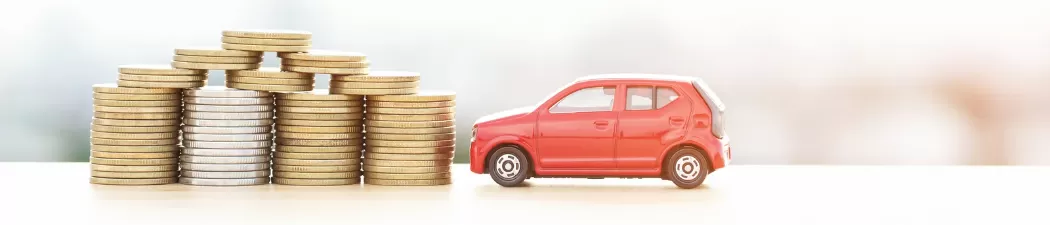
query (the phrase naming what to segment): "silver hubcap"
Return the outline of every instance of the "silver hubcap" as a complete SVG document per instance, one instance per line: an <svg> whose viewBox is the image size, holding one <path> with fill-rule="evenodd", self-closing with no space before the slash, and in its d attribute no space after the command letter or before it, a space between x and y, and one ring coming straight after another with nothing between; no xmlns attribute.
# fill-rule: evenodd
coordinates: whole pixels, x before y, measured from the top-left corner
<svg viewBox="0 0 1050 225"><path fill-rule="evenodd" d="M508 179L512 179L521 172L521 164L519 158L514 155L510 154L505 154L497 158L495 167L497 173L501 178Z"/></svg>
<svg viewBox="0 0 1050 225"><path fill-rule="evenodd" d="M680 179L689 181L697 178L700 174L700 164L697 158L689 155L680 157L675 164L675 170L676 174Z"/></svg>

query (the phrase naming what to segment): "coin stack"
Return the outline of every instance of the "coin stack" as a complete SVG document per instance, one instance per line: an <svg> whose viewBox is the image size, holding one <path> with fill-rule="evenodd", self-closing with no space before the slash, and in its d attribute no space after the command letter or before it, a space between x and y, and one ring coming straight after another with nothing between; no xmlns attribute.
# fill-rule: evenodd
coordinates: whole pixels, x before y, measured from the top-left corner
<svg viewBox="0 0 1050 225"><path fill-rule="evenodd" d="M226 30L222 32L222 49L261 52L305 52L310 50L312 33L303 31L285 30Z"/></svg>
<svg viewBox="0 0 1050 225"><path fill-rule="evenodd" d="M409 95L397 95L367 96L366 109L366 151L364 155L364 175L366 184L407 186L412 185L443 185L451 183L450 165L454 150L454 106L455 92L430 92L422 91L417 94Z"/></svg>
<svg viewBox="0 0 1050 225"><path fill-rule="evenodd" d="M348 52L324 50L312 50L307 53L278 53L278 57L282 58L281 65L281 70L306 73L325 74L331 74L333 80L346 76L356 76L368 74L368 69L369 63L366 59L366 55L355 52ZM335 85L329 92L340 94L352 94L343 92L347 88L335 88Z"/></svg>
<svg viewBox="0 0 1050 225"><path fill-rule="evenodd" d="M215 48L180 48L175 50L175 54L171 66L176 68L202 70L246 70L259 68L262 61L262 52L256 52L233 50L227 50Z"/></svg>
<svg viewBox="0 0 1050 225"><path fill-rule="evenodd" d="M273 183L287 185L347 185L360 183L360 168L363 139L362 129L363 119L363 96L328 94L328 90L316 90L312 92L277 94L276 150L274 154L273 167L274 172Z"/></svg>
<svg viewBox="0 0 1050 225"><path fill-rule="evenodd" d="M218 86L209 86L204 88L185 90L185 124L183 128L183 151L180 157L182 169L179 183L193 185L218 186L238 186L268 184L270 174L270 154L273 144L272 126L274 122L274 99L272 93L259 91L230 89Z"/></svg>
<svg viewBox="0 0 1050 225"><path fill-rule="evenodd" d="M367 95L371 96L378 95L392 95L415 94L418 90L420 75L414 72L392 71L375 71L365 75L333 75L331 81L330 85L332 93L358 95Z"/></svg>
<svg viewBox="0 0 1050 225"><path fill-rule="evenodd" d="M175 183L178 171L177 163L179 126L181 124L182 96L180 89L153 89L120 87L116 84L93 85L94 99L94 118L91 125L91 183L118 185L151 185Z"/></svg>
<svg viewBox="0 0 1050 225"><path fill-rule="evenodd" d="M117 85L121 87L150 88L161 88L180 89L200 87L205 85L207 78L207 70L174 68L167 65L125 65L118 68L119 74Z"/></svg>
<svg viewBox="0 0 1050 225"><path fill-rule="evenodd" d="M249 90L281 92L309 91L314 89L314 73L307 73L282 71L277 68L270 67L267 67L256 70L230 70L226 71L226 83L227 87Z"/></svg>

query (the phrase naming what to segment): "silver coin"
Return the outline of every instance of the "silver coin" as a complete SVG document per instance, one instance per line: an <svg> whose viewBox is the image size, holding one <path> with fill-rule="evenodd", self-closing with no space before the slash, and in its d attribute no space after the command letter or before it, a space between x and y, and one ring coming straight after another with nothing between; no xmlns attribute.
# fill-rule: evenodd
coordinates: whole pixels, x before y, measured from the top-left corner
<svg viewBox="0 0 1050 225"><path fill-rule="evenodd" d="M225 149L263 148L268 148L273 146L273 141L268 140L264 141L250 141L228 142L195 141L191 140L183 140L182 143L184 147L195 148Z"/></svg>
<svg viewBox="0 0 1050 225"><path fill-rule="evenodd" d="M179 177L179 183L189 185L212 186L240 186L257 185L268 184L270 180L268 177L256 178L224 179L195 178L186 177Z"/></svg>
<svg viewBox="0 0 1050 225"><path fill-rule="evenodd" d="M224 87L225 86L206 86L198 88L185 90L184 95L188 97L204 97L227 98L234 98L270 97L274 96L270 92L237 89Z"/></svg>
<svg viewBox="0 0 1050 225"><path fill-rule="evenodd" d="M203 97L185 97L183 101L187 104L208 105L273 105L274 101L273 98L268 97L250 98L225 98Z"/></svg>
<svg viewBox="0 0 1050 225"><path fill-rule="evenodd" d="M187 111L212 112L270 112L274 111L274 105L206 105L190 104L186 104L183 108Z"/></svg>
<svg viewBox="0 0 1050 225"><path fill-rule="evenodd" d="M213 127L243 127L266 126L271 126L276 121L272 119L262 119L240 120L219 120L201 119L197 119L187 118L182 122L186 125L192 126Z"/></svg>
<svg viewBox="0 0 1050 225"><path fill-rule="evenodd" d="M255 141L272 140L274 136L272 133L244 134L212 134L190 133L183 133L182 137L184 140L205 141L231 141L235 142L246 141Z"/></svg>
<svg viewBox="0 0 1050 225"><path fill-rule="evenodd" d="M202 171L196 171L185 170L181 171L181 177L198 178L216 178L220 179L241 178L254 178L269 177L271 173L270 170L247 171L231 172Z"/></svg>
<svg viewBox="0 0 1050 225"><path fill-rule="evenodd" d="M179 159L182 162L188 163L211 164L241 164L264 163L268 163L270 160L270 156L265 155L261 156L205 156L185 155L181 155Z"/></svg>
<svg viewBox="0 0 1050 225"><path fill-rule="evenodd" d="M274 119L274 112L205 112L191 111L187 111L183 114L185 118L203 119L224 120L240 120L263 119Z"/></svg>
<svg viewBox="0 0 1050 225"><path fill-rule="evenodd" d="M182 148L182 155L207 156L266 156L271 154L272 150L271 148L245 149L214 149L192 148Z"/></svg>
<svg viewBox="0 0 1050 225"><path fill-rule="evenodd" d="M215 134L254 134L269 133L272 131L272 127L268 126L246 127L213 127L191 126L183 126L183 133L192 133Z"/></svg>
<svg viewBox="0 0 1050 225"><path fill-rule="evenodd" d="M250 171L265 170L269 169L271 164L269 162L263 163L230 164L206 164L196 163L182 162L178 165L184 170L203 171Z"/></svg>

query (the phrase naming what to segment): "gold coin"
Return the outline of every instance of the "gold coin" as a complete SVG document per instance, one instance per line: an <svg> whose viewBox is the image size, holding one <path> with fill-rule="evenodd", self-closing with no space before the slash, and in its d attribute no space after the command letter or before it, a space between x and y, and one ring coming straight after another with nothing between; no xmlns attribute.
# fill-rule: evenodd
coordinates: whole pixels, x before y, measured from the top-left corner
<svg viewBox="0 0 1050 225"><path fill-rule="evenodd" d="M91 144L100 145L108 145L131 146L146 146L169 145L173 145L178 143L178 139L165 139L143 140L135 140L113 139L91 138Z"/></svg>
<svg viewBox="0 0 1050 225"><path fill-rule="evenodd" d="M441 140L455 140L455 133L437 134L394 134L372 133L368 133L366 136L367 139L384 140L395 140L418 141Z"/></svg>
<svg viewBox="0 0 1050 225"><path fill-rule="evenodd" d="M446 185L451 184L451 179L449 178L436 179L426 180L393 180L377 179L367 178L363 180L365 184L375 185L394 186L429 186Z"/></svg>
<svg viewBox="0 0 1050 225"><path fill-rule="evenodd" d="M344 127L355 126L359 127L363 124L363 120L358 119L346 120L341 121L337 120L316 121L310 120L300 120L282 119L278 119L277 124L287 126L296 126L319 127Z"/></svg>
<svg viewBox="0 0 1050 225"><path fill-rule="evenodd" d="M289 79L313 79L316 75L312 73L301 73L297 72L283 71L278 68L272 67L262 67L255 70L227 70L225 74L229 77L233 76L238 77L249 77L266 78Z"/></svg>
<svg viewBox="0 0 1050 225"><path fill-rule="evenodd" d="M395 167L373 166L364 166L363 169L365 172L380 173L403 174L435 173L450 173L450 166L424 167Z"/></svg>
<svg viewBox="0 0 1050 225"><path fill-rule="evenodd" d="M347 172L357 172L361 169L360 165L353 165L331 166L302 166L280 165L273 165L274 173L281 172L288 172L311 173L324 173Z"/></svg>
<svg viewBox="0 0 1050 225"><path fill-rule="evenodd" d="M94 111L97 112L127 113L161 113L182 112L182 106L166 106L144 107L124 107L102 106L94 106Z"/></svg>
<svg viewBox="0 0 1050 225"><path fill-rule="evenodd" d="M224 49L237 50L249 51L272 52L304 52L310 49L310 45L296 46L290 46L268 45L257 45L237 44L223 43L222 46Z"/></svg>
<svg viewBox="0 0 1050 225"><path fill-rule="evenodd" d="M209 56L178 55L173 56L173 61L185 62L206 63L229 64L256 64L261 62L262 58L258 56L248 57L231 57Z"/></svg>
<svg viewBox="0 0 1050 225"><path fill-rule="evenodd" d="M338 159L316 160L297 159L279 158L274 158L272 162L276 165L306 166L338 166L359 165L362 160L357 158L351 159Z"/></svg>
<svg viewBox="0 0 1050 225"><path fill-rule="evenodd" d="M390 173L364 172L364 176L370 179L376 179L399 180L427 180L432 179L451 178L450 172L428 173L422 173L404 174Z"/></svg>
<svg viewBox="0 0 1050 225"><path fill-rule="evenodd" d="M192 104L207 105L272 105L274 101L271 97L247 98L228 98L206 97L195 97L189 96L184 98L184 102L188 105Z"/></svg>
<svg viewBox="0 0 1050 225"><path fill-rule="evenodd" d="M188 62L175 61L171 63L172 67L187 69L214 70L239 70L258 69L261 65L257 63L245 63L241 64L229 63L210 63Z"/></svg>
<svg viewBox="0 0 1050 225"><path fill-rule="evenodd" d="M456 106L454 101L446 101L424 102L394 102L372 101L367 101L366 103L368 107L398 108L433 108L452 107Z"/></svg>
<svg viewBox="0 0 1050 225"><path fill-rule="evenodd" d="M454 154L455 147L451 146L441 147L424 147L414 148L392 147L367 146L367 152L374 153L401 154Z"/></svg>
<svg viewBox="0 0 1050 225"><path fill-rule="evenodd" d="M363 165L366 166L374 166L397 167L422 167L451 166L451 160L443 160L421 161L395 160L385 160L369 159L365 159Z"/></svg>
<svg viewBox="0 0 1050 225"><path fill-rule="evenodd" d="M256 38L267 39L286 39L299 40L310 39L312 36L312 32L293 30L259 29L246 29L242 30L224 30L221 36L228 37Z"/></svg>
<svg viewBox="0 0 1050 225"><path fill-rule="evenodd" d="M333 146L344 146L361 145L362 140L358 139L340 140L322 140L300 139L291 139L277 138L276 140L277 144L281 145L304 146L316 146L320 147Z"/></svg>
<svg viewBox="0 0 1050 225"><path fill-rule="evenodd" d="M416 88L420 85L418 81L406 82L352 82L334 81L330 81L330 88L349 89L393 89L412 88Z"/></svg>
<svg viewBox="0 0 1050 225"><path fill-rule="evenodd" d="M122 172L155 172L176 171L178 170L178 166L174 164L170 165L158 165L136 166L122 166L108 165L90 164L91 170L94 171Z"/></svg>
<svg viewBox="0 0 1050 225"><path fill-rule="evenodd" d="M277 109L278 112L287 113L306 113L327 114L350 113L360 113L364 111L364 107L300 107L296 107L278 106Z"/></svg>
<svg viewBox="0 0 1050 225"><path fill-rule="evenodd" d="M311 41L307 39L280 39L258 38L246 38L229 36L225 36L220 40L224 43L236 44L255 45L261 45L296 46L311 45Z"/></svg>
<svg viewBox="0 0 1050 225"><path fill-rule="evenodd" d="M418 82L420 79L420 74L416 72L400 71L371 71L368 75L356 76L334 76L331 80L350 82L384 83L391 82Z"/></svg>
<svg viewBox="0 0 1050 225"><path fill-rule="evenodd" d="M119 80L140 81L165 82L179 82L202 81L207 80L207 76L193 75L188 76L170 75L139 75L123 74L119 74L118 78Z"/></svg>
<svg viewBox="0 0 1050 225"><path fill-rule="evenodd" d="M423 90L415 94L407 95L399 95L377 96L371 96L367 99L370 101L379 101L402 102L423 102L446 101L451 101L455 100L455 92L447 91L435 91Z"/></svg>
<svg viewBox="0 0 1050 225"><path fill-rule="evenodd" d="M287 65L281 65L282 70L283 70L307 73L324 74L367 74L369 70L368 68L336 68L314 67L297 66Z"/></svg>
<svg viewBox="0 0 1050 225"><path fill-rule="evenodd" d="M112 100L131 101L158 101L177 100L181 101L183 95L179 94L127 94L105 93L94 93L93 95L94 99ZM155 88L154 89L170 90L177 91L181 91L181 89Z"/></svg>
<svg viewBox="0 0 1050 225"><path fill-rule="evenodd" d="M361 113L329 113L325 114L313 113L299 113L277 112L277 118L284 119L302 120L325 121L332 121L336 120L340 121L353 120L359 120L365 116Z"/></svg>
<svg viewBox="0 0 1050 225"><path fill-rule="evenodd" d="M367 108L368 113L383 114L388 114L411 115L421 115L440 114L453 113L455 112L454 108L450 107L434 108L390 108L372 107Z"/></svg>
<svg viewBox="0 0 1050 225"><path fill-rule="evenodd" d="M89 182L93 184L112 185L152 185L171 184L176 182L177 178L173 177L167 178L141 178L131 179L113 178L109 178L91 177Z"/></svg>
<svg viewBox="0 0 1050 225"><path fill-rule="evenodd" d="M360 126L334 127L322 127L300 126L290 126L281 124L279 119L278 124L275 127L278 133L290 132L301 133L329 133L327 134L336 133L360 133L364 129Z"/></svg>
<svg viewBox="0 0 1050 225"><path fill-rule="evenodd" d="M403 141L381 140L366 140L366 144L370 146L400 147L433 147L454 146L455 143L454 140L446 140L424 141Z"/></svg>
<svg viewBox="0 0 1050 225"><path fill-rule="evenodd" d="M453 120L454 118L454 113L441 114L419 115L403 115L381 114L370 114L366 114L366 119L369 120L395 121L438 121Z"/></svg>
<svg viewBox="0 0 1050 225"><path fill-rule="evenodd" d="M98 158L128 159L148 159L171 158L175 157L179 154L177 151L161 152L113 152L91 151L91 156Z"/></svg>
<svg viewBox="0 0 1050 225"><path fill-rule="evenodd" d="M367 125L365 126L374 127L404 128L422 128L445 127L450 127L455 125L455 120L435 121L391 121L369 120L363 122Z"/></svg>
<svg viewBox="0 0 1050 225"><path fill-rule="evenodd" d="M242 83L226 82L227 87L241 89L263 91L285 92L304 91L308 91L313 89L313 85L276 85L256 84Z"/></svg>
<svg viewBox="0 0 1050 225"><path fill-rule="evenodd" d="M326 186L349 185L360 184L360 179L355 177L356 178L344 179L293 179L291 178L273 177L273 184L286 185L311 186Z"/></svg>
<svg viewBox="0 0 1050 225"><path fill-rule="evenodd" d="M126 87L154 88L176 88L181 89L201 87L205 85L206 81L173 82L163 82L141 81L118 80L117 82L119 86Z"/></svg>
<svg viewBox="0 0 1050 225"><path fill-rule="evenodd" d="M97 84L93 85L93 92L98 93L123 94L180 94L182 90L174 89L168 89L146 88L136 88L120 87L114 83L109 83L105 84Z"/></svg>
<svg viewBox="0 0 1050 225"><path fill-rule="evenodd" d="M303 159L342 159L361 158L361 152L340 152L318 153L309 153L287 152L282 152L278 151L273 153L273 158Z"/></svg>
<svg viewBox="0 0 1050 225"><path fill-rule="evenodd" d="M122 128L125 127L153 127L157 126L161 127L172 126L179 126L181 123L181 121L177 119L159 120L125 120L109 119L95 118L91 121L93 125L104 126L109 126L122 127L120 128L105 128L108 129L132 129L130 128ZM112 132L120 132L118 131L109 131ZM146 129L153 129L151 128L143 128ZM100 131L107 131L105 130L97 130Z"/></svg>
<svg viewBox="0 0 1050 225"><path fill-rule="evenodd" d="M338 139L359 139L365 136L361 133L307 133L285 132L276 132L278 138L301 139L327 140Z"/></svg>
<svg viewBox="0 0 1050 225"><path fill-rule="evenodd" d="M361 171L337 172L291 172L279 171L274 173L274 177L284 178L299 179L344 179L357 178L361 176Z"/></svg>
<svg viewBox="0 0 1050 225"><path fill-rule="evenodd" d="M167 139L178 138L180 134L177 131L173 132L147 133L120 133L100 132L92 130L89 135L94 138L114 139L125 140L146 140L163 139Z"/></svg>
<svg viewBox="0 0 1050 225"><path fill-rule="evenodd" d="M281 65L299 66L310 67L335 68L364 68L369 66L371 62L365 61L319 61L307 60L285 59L281 59Z"/></svg>
<svg viewBox="0 0 1050 225"><path fill-rule="evenodd" d="M410 160L417 161L440 160L445 160L453 158L453 154L397 154L379 153L367 152L364 157L369 159L392 160Z"/></svg>
<svg viewBox="0 0 1050 225"><path fill-rule="evenodd" d="M351 52L327 50L310 50L309 52L301 53L278 53L278 57L285 59L305 60L316 61L330 61L351 62L362 61L366 60L366 55L358 52Z"/></svg>
<svg viewBox="0 0 1050 225"><path fill-rule="evenodd" d="M118 72L122 74L149 75L202 75L207 74L207 70L187 69L174 68L168 65L123 65L118 67Z"/></svg>
<svg viewBox="0 0 1050 225"><path fill-rule="evenodd" d="M175 55L192 56L197 56L220 57L248 57L257 58L263 56L262 52L250 51L228 50L212 47L207 48L181 48L175 49Z"/></svg>
<svg viewBox="0 0 1050 225"><path fill-rule="evenodd" d="M455 127L444 127L422 128L398 128L378 127L368 126L364 129L369 133L394 134L438 134L455 133Z"/></svg>
<svg viewBox="0 0 1050 225"><path fill-rule="evenodd" d="M360 107L364 106L364 101L329 101L307 100L285 100L281 99L277 101L277 105L285 107Z"/></svg>
<svg viewBox="0 0 1050 225"><path fill-rule="evenodd" d="M276 152L285 152L308 153L332 153L355 152L360 153L364 149L361 145L351 146L325 146L321 147L311 146L299 146L277 145L275 149Z"/></svg>
<svg viewBox="0 0 1050 225"><path fill-rule="evenodd" d="M414 88L372 88L368 89L356 88L330 88L329 92L333 94L363 95L373 96L374 95L398 95L413 94L417 92L417 88L413 87Z"/></svg>
<svg viewBox="0 0 1050 225"><path fill-rule="evenodd" d="M105 132L118 133L154 133L177 132L180 128L180 126L111 126L95 124L92 124L91 129L93 131Z"/></svg>
<svg viewBox="0 0 1050 225"><path fill-rule="evenodd" d="M290 79L268 78L247 77L231 76L226 77L227 82L244 83L260 84L283 85L313 85L314 81L313 79Z"/></svg>
<svg viewBox="0 0 1050 225"><path fill-rule="evenodd" d="M176 112L168 113L123 113L101 112L95 112L94 115L97 118L109 119L128 120L161 120L178 119L182 117L182 113L174 113Z"/></svg>
<svg viewBox="0 0 1050 225"><path fill-rule="evenodd" d="M97 99L93 100L94 105L101 106L124 107L145 107L168 106L181 106L183 101L174 100L152 101L133 101L115 100Z"/></svg>
<svg viewBox="0 0 1050 225"><path fill-rule="evenodd" d="M165 145L141 146L130 146L108 145L102 145L92 144L90 148L92 151L111 152L141 152L145 153L154 152L171 152L178 151L179 147L173 144Z"/></svg>
<svg viewBox="0 0 1050 225"><path fill-rule="evenodd" d="M91 177L110 178L138 179L147 178L168 178L177 177L178 173L175 171L168 171L146 172L121 172L101 171L91 170Z"/></svg>
<svg viewBox="0 0 1050 225"><path fill-rule="evenodd" d="M277 100L298 100L321 101L360 101L364 100L364 96L354 95L348 95L330 94L327 89L319 89L308 92L292 93L281 93L277 94Z"/></svg>
<svg viewBox="0 0 1050 225"><path fill-rule="evenodd" d="M177 164L178 160L177 158L168 158L146 159L124 159L102 158L91 157L89 162L94 164L109 165L123 165L128 166L151 165L170 165Z"/></svg>

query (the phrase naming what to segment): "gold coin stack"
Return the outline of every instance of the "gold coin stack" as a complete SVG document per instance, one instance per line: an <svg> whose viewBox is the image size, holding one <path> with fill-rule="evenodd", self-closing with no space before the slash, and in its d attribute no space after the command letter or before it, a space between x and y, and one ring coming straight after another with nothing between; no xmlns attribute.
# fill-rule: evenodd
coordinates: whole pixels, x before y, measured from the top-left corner
<svg viewBox="0 0 1050 225"><path fill-rule="evenodd" d="M268 92L231 89L219 86L209 86L197 89L185 90L185 124L182 128L183 134L183 151L180 158L182 169L179 183L191 185L218 186L239 186L269 184L271 153L273 142L274 96Z"/></svg>
<svg viewBox="0 0 1050 225"><path fill-rule="evenodd" d="M366 150L364 156L364 184L407 186L418 185L443 185L451 183L450 167L454 149L454 109L455 92L430 92L422 91L417 94L409 95L397 95L367 96L366 109Z"/></svg>
<svg viewBox="0 0 1050 225"><path fill-rule="evenodd" d="M323 50L312 50L307 53L278 53L278 57L282 58L281 65L281 69L285 71L292 71L305 73L326 74L331 74L333 81L341 77L352 76L358 76L368 74L368 67L370 63L366 60L366 56L360 53ZM331 93L338 94L352 94L343 92L347 88L339 88L333 85L330 90Z"/></svg>
<svg viewBox="0 0 1050 225"><path fill-rule="evenodd" d="M287 185L348 185L360 183L360 168L363 139L363 96L328 94L328 90L316 90L312 92L294 93L277 93L276 150L273 155L273 183Z"/></svg>
<svg viewBox="0 0 1050 225"><path fill-rule="evenodd" d="M178 172L177 159L182 106L182 94L180 89L153 89L120 87L116 84L93 85L94 99L94 118L91 125L91 183L117 185L151 185L175 183Z"/></svg>
<svg viewBox="0 0 1050 225"><path fill-rule="evenodd" d="M414 72L390 71L375 71L365 75L358 75L354 76L344 75L333 75L330 84L332 93L358 95L376 96L381 95L394 95L415 94L418 90L420 75Z"/></svg>
<svg viewBox="0 0 1050 225"><path fill-rule="evenodd" d="M222 49L235 50L258 52L305 52L310 50L312 33L303 31L287 30L226 30L222 32Z"/></svg>
<svg viewBox="0 0 1050 225"><path fill-rule="evenodd" d="M248 70L226 71L226 83L228 87L249 90L277 92L288 92L309 91L314 89L314 73L307 73L284 71L271 67L267 67L256 70Z"/></svg>
<svg viewBox="0 0 1050 225"><path fill-rule="evenodd" d="M175 54L171 66L175 68L202 70L247 70L259 68L262 61L262 52L256 52L233 50L227 50L215 48L180 48L174 50Z"/></svg>
<svg viewBox="0 0 1050 225"><path fill-rule="evenodd" d="M148 88L157 88L180 89L200 87L206 85L207 75L207 70L174 68L167 65L125 65L118 68L119 74L117 85L121 87Z"/></svg>

